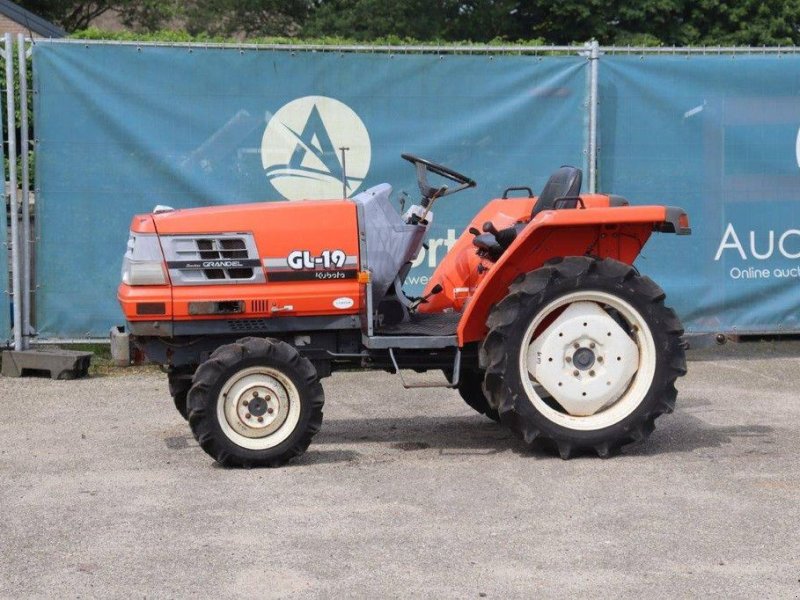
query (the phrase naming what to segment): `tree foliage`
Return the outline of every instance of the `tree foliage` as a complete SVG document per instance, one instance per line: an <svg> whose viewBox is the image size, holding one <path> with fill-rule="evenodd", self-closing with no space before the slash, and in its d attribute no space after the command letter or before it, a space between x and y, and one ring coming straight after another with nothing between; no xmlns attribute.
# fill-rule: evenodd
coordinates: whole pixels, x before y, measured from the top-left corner
<svg viewBox="0 0 800 600"><path fill-rule="evenodd" d="M361 41L390 37L423 41L461 41L488 42L492 40L523 41L536 39L549 44L568 44L596 39L603 44L670 45L800 45L800 0L559 0L383 0L24 0L19 3L32 11L61 25L70 32L87 28L96 17L112 10L133 31L145 33L163 29L183 30L192 35L221 36L238 39L268 36L305 37L335 37Z"/></svg>
<svg viewBox="0 0 800 600"><path fill-rule="evenodd" d="M282 35L295 35L299 33L302 25L308 17L311 6L308 0L195 0L194 2L184 3L184 15L186 19L186 30L192 34L207 33L205 34L244 37Z"/></svg>

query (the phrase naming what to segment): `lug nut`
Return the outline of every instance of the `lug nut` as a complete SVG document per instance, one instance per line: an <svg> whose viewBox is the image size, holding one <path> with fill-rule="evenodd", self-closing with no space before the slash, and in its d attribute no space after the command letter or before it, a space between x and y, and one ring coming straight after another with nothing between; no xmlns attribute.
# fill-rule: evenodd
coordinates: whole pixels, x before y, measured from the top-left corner
<svg viewBox="0 0 800 600"><path fill-rule="evenodd" d="M577 349L581 348L580 347L580 344L576 342L574 344L574 348Z"/></svg>
<svg viewBox="0 0 800 600"><path fill-rule="evenodd" d="M602 356L598 356L597 359L598 362L601 363L602 363L604 359L603 358Z"/></svg>
<svg viewBox="0 0 800 600"><path fill-rule="evenodd" d="M251 418L251 414L249 413L248 412L245 416L246 419L250 419Z"/></svg>
<svg viewBox="0 0 800 600"><path fill-rule="evenodd" d="M258 420L259 423L263 423L264 420L262 416L259 416L257 420Z"/></svg>
<svg viewBox="0 0 800 600"><path fill-rule="evenodd" d="M565 359L565 360L567 363L571 363L572 359L570 356L567 356Z"/></svg>
<svg viewBox="0 0 800 600"><path fill-rule="evenodd" d="M267 408L267 413L272 414L274 411L274 409L270 407Z"/></svg>
<svg viewBox="0 0 800 600"><path fill-rule="evenodd" d="M268 402L272 400L271 396L270 395L266 395L265 398L266 401Z"/></svg>
<svg viewBox="0 0 800 600"><path fill-rule="evenodd" d="M595 376L595 371L593 370L592 369L589 373L590 376L593 377Z"/></svg>
<svg viewBox="0 0 800 600"><path fill-rule="evenodd" d="M591 342L589 346L590 348L594 349L596 345L594 342Z"/></svg>
<svg viewBox="0 0 800 600"><path fill-rule="evenodd" d="M254 391L253 393L253 397L256 398L258 397L258 391Z"/></svg>
<svg viewBox="0 0 800 600"><path fill-rule="evenodd" d="M245 400L243 402L243 406L247 407L249 405L249 401Z"/></svg>
<svg viewBox="0 0 800 600"><path fill-rule="evenodd" d="M574 369L573 374L575 377L579 377L579 371Z"/></svg>

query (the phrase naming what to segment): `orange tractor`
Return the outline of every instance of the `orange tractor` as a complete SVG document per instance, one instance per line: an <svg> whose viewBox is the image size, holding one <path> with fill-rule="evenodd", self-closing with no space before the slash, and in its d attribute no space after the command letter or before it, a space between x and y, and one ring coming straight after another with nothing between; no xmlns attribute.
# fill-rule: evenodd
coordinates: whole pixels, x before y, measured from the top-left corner
<svg viewBox="0 0 800 600"><path fill-rule="evenodd" d="M165 366L176 408L186 417L201 447L221 464L233 466L278 466L303 453L321 426L324 397L320 380L338 369L379 369L399 374L403 387L455 387L471 408L508 427L528 444L543 441L565 458L588 451L605 458L625 444L648 437L659 414L672 412L676 398L675 380L686 372L681 321L664 303L664 291L631 265L653 231L690 234L687 213L676 207L631 205L618 195L580 194L581 170L561 166L537 197L529 188L511 188L481 209L433 274L421 297L405 294L403 282L422 247L438 200L476 184L472 179L439 164L403 154L415 167L422 200L401 214L390 201L391 187L385 183L345 200L262 203L180 210L163 207L133 218L118 294L133 339L149 359ZM441 382L410 382L401 371L441 371ZM456 185L430 185L430 174Z"/></svg>

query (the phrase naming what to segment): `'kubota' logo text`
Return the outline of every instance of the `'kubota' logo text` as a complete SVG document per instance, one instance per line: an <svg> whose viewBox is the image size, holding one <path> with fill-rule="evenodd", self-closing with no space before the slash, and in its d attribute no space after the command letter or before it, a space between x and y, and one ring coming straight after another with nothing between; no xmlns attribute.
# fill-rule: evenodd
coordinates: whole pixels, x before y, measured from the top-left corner
<svg viewBox="0 0 800 600"><path fill-rule="evenodd" d="M278 110L269 121L262 137L261 151L262 165L270 182L277 191L287 199L292 200L311 198L329 199L342 197L344 171L340 148L346 147L346 184L348 197L359 188L367 174L371 159L370 139L365 125L352 109L338 100L323 96L307 96L289 102Z"/></svg>

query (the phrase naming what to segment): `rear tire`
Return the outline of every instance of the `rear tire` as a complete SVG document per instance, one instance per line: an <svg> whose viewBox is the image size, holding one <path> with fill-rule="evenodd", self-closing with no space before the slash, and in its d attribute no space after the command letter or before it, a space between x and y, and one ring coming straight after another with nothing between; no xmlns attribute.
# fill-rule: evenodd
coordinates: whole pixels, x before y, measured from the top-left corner
<svg viewBox="0 0 800 600"><path fill-rule="evenodd" d="M684 330L674 311L664 306L664 291L649 278L640 276L632 266L610 259L599 260L587 257L571 257L556 260L515 280L507 296L492 309L487 323L489 330L481 349L480 362L487 369L483 388L492 406L497 408L502 421L530 446L538 439L548 440L565 460L577 452L590 450L605 458L627 443L644 440L653 430L656 417L673 411L677 394L674 382L686 372L685 354L679 339Z"/></svg>
<svg viewBox="0 0 800 600"><path fill-rule="evenodd" d="M236 467L277 467L304 453L321 426L324 394L315 369L309 360L300 356L296 349L285 342L273 339L245 338L233 344L221 346L196 371L188 397L190 426L201 447L221 465Z"/></svg>
<svg viewBox="0 0 800 600"><path fill-rule="evenodd" d="M478 413L487 417L496 422L500 422L500 418L497 410L491 407L485 395L482 387L484 376L483 372L477 371L462 371L460 375L460 380L458 386L459 393L465 402Z"/></svg>

